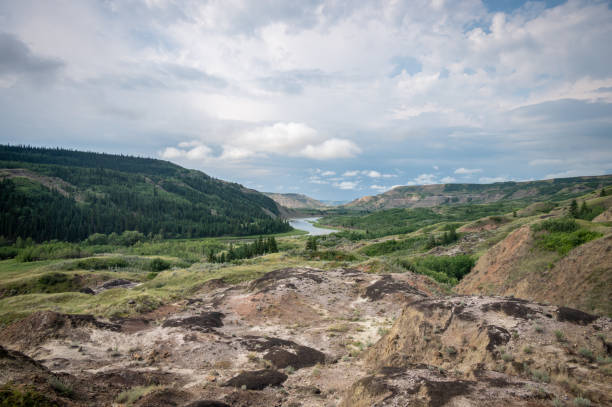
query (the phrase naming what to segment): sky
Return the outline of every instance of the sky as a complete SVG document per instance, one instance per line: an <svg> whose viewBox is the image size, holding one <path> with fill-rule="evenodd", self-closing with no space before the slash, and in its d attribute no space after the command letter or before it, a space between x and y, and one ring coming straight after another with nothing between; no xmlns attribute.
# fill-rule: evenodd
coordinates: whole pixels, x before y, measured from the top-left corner
<svg viewBox="0 0 612 407"><path fill-rule="evenodd" d="M395 186L440 183L484 183L612 173L612 2L589 0L522 1L516 0L383 0L377 1L321 0L182 0L0 0L0 143L58 147L160 158L262 191L305 194L322 200L346 200L381 193Z"/></svg>

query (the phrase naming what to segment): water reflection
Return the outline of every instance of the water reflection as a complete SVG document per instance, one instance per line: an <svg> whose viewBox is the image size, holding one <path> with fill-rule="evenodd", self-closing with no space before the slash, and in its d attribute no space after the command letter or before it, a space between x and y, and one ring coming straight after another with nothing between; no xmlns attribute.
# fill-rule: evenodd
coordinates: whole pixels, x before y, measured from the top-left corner
<svg viewBox="0 0 612 407"><path fill-rule="evenodd" d="M336 230L316 227L311 223L317 221L321 217L312 217L310 218L306 218L294 219L288 220L291 226L296 229L303 230L309 233L309 235L327 235L336 232Z"/></svg>

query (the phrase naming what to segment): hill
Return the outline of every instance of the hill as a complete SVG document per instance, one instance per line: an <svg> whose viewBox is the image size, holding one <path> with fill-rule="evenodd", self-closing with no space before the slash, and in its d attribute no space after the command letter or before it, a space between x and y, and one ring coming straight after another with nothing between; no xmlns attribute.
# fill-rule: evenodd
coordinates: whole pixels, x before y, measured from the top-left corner
<svg viewBox="0 0 612 407"><path fill-rule="evenodd" d="M343 206L343 208L373 211L379 209L432 207L444 205L492 203L502 201L520 201L528 203L547 200L560 201L579 196L601 187L612 185L612 175L604 175L521 182L502 182L490 184L445 184L398 187L378 195L362 197Z"/></svg>
<svg viewBox="0 0 612 407"><path fill-rule="evenodd" d="M612 283L612 230L609 222L599 221L597 216L592 222L582 219L572 220L556 217L542 214L545 220L538 219L513 231L498 243L486 251L478 260L474 268L455 288L458 293L465 294L498 295L510 295L521 298L572 307L599 314L612 315L612 302L609 295L609 288ZM583 200L590 207L598 206L609 209L612 205L612 197L608 196L604 198L598 197Z"/></svg>
<svg viewBox="0 0 612 407"><path fill-rule="evenodd" d="M19 237L42 241L54 239L73 241L81 240L94 233L119 233L128 230L165 237L196 237L230 235L248 235L287 231L291 227L279 217L279 208L273 200L260 193L237 184L215 179L199 171L189 170L168 162L154 159L66 150L4 145L0 147L0 236L13 240Z"/></svg>
<svg viewBox="0 0 612 407"><path fill-rule="evenodd" d="M288 193L284 194L278 193L263 192L263 194L274 200L278 204L286 208L295 209L321 209L326 208L328 206L319 201L302 194L292 193Z"/></svg>

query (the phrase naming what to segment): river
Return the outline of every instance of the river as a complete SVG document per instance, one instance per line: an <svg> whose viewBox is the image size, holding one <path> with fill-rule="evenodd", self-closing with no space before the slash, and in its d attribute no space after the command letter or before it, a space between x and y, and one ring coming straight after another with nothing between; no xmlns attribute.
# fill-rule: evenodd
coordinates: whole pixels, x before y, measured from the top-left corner
<svg viewBox="0 0 612 407"><path fill-rule="evenodd" d="M316 222L316 221L321 218L317 217L313 217L309 218L290 219L289 222L292 227L296 229L306 231L309 235L313 235L317 236L322 235L327 235L332 233L337 232L337 230L315 227L312 223Z"/></svg>

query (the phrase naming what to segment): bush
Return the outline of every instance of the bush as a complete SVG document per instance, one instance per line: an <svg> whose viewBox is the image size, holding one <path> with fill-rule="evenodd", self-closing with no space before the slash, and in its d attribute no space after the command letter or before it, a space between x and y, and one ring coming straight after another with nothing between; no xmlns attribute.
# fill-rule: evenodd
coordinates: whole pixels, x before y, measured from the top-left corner
<svg viewBox="0 0 612 407"><path fill-rule="evenodd" d="M43 244L27 246L21 249L16 257L17 261L24 262L29 262L43 260L77 258L89 256L91 254L80 249L80 246L72 243L52 241Z"/></svg>
<svg viewBox="0 0 612 407"><path fill-rule="evenodd" d="M8 246L10 247L0 247L0 260L10 259L16 257L18 253L18 251L16 248L12 247Z"/></svg>
<svg viewBox="0 0 612 407"><path fill-rule="evenodd" d="M45 274L39 278L39 283L43 285L48 286L56 285L64 283L69 280L68 279L68 278L65 274L61 273L47 273L49 274Z"/></svg>
<svg viewBox="0 0 612 407"><path fill-rule="evenodd" d="M573 403L575 406L582 407L587 407L592 405L591 401L589 399L580 397L576 397L578 398L575 398Z"/></svg>
<svg viewBox="0 0 612 407"><path fill-rule="evenodd" d="M154 272L159 272L170 268L171 266L170 262L160 258L156 258L152 260L151 261L149 265L149 269Z"/></svg>
<svg viewBox="0 0 612 407"><path fill-rule="evenodd" d="M475 260L472 256L466 255L458 255L454 256L428 256L411 260L400 260L399 265L408 270L417 273L426 275L439 282L454 285L464 276L469 273L475 264Z"/></svg>
<svg viewBox="0 0 612 407"><path fill-rule="evenodd" d="M55 392L63 396L68 397L72 397L74 393L71 385L63 380L56 377L51 377L48 381L49 385L52 387Z"/></svg>
<svg viewBox="0 0 612 407"><path fill-rule="evenodd" d="M565 255L574 248L602 236L601 233L581 229L570 233L556 232L545 234L537 237L536 244L539 248L550 251L556 251L561 255Z"/></svg>
<svg viewBox="0 0 612 407"><path fill-rule="evenodd" d="M532 378L534 381L546 383L550 382L550 377L545 371L537 370L532 370L531 372Z"/></svg>
<svg viewBox="0 0 612 407"><path fill-rule="evenodd" d="M550 219L534 225L531 227L533 231L538 232L538 231L557 232L572 232L578 230L579 227L575 220L568 218L560 218L558 219Z"/></svg>
<svg viewBox="0 0 612 407"><path fill-rule="evenodd" d="M9 385L0 386L0 407L58 407L57 403L52 401L43 395L35 391L27 389L19 389Z"/></svg>
<svg viewBox="0 0 612 407"><path fill-rule="evenodd" d="M89 245L104 245L108 244L108 236L104 234L99 233L95 233L91 235L83 242Z"/></svg>

